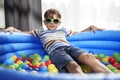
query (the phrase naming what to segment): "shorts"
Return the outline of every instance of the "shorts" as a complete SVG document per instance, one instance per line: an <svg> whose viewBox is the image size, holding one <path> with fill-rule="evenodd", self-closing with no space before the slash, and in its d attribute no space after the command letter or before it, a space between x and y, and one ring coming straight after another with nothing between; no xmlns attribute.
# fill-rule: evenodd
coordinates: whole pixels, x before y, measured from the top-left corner
<svg viewBox="0 0 120 80"><path fill-rule="evenodd" d="M61 46L57 48L51 52L50 57L52 61L53 64L55 64L59 71L60 72L66 72L65 67L65 65L72 61L77 61L77 57L81 54L86 52L84 51L79 48L71 46Z"/></svg>

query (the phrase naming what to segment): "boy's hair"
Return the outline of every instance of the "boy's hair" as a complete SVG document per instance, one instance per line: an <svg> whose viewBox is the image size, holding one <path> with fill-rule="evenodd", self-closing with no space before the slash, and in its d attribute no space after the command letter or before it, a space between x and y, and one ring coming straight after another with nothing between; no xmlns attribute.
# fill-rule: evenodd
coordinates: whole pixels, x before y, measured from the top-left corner
<svg viewBox="0 0 120 80"><path fill-rule="evenodd" d="M54 15L57 15L61 20L61 15L59 11L55 9L51 8L52 9L49 9L45 12L44 17L45 18L53 18Z"/></svg>

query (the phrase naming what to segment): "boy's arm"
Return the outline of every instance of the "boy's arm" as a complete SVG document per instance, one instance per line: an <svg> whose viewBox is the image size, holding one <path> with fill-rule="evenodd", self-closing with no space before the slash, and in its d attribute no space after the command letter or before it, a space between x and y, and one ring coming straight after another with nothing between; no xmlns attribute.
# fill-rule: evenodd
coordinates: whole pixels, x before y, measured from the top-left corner
<svg viewBox="0 0 120 80"><path fill-rule="evenodd" d="M96 26L92 25L87 28L81 31L82 32L92 31L91 30L95 33L97 30L104 30L106 29L97 28ZM73 31L72 34L77 34L81 32Z"/></svg>
<svg viewBox="0 0 120 80"><path fill-rule="evenodd" d="M87 28L80 32L84 32L93 30L94 34L97 30L105 30L103 29L95 27L97 26L92 25L91 26Z"/></svg>
<svg viewBox="0 0 120 80"><path fill-rule="evenodd" d="M15 32L19 32L28 34L32 34L32 31L27 31L23 32L13 27L9 27L4 30L4 31L8 32L12 32L10 33Z"/></svg>

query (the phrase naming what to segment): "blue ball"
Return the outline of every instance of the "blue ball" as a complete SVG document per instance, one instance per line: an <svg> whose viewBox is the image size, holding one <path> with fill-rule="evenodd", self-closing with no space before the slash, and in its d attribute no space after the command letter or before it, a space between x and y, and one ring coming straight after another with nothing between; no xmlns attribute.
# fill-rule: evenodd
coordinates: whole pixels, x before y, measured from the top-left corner
<svg viewBox="0 0 120 80"><path fill-rule="evenodd" d="M39 70L41 72L48 72L48 70L46 66L41 66Z"/></svg>
<svg viewBox="0 0 120 80"><path fill-rule="evenodd" d="M4 63L5 65L10 66L8 65L13 65L14 64L14 60L10 58L9 58L5 60Z"/></svg>

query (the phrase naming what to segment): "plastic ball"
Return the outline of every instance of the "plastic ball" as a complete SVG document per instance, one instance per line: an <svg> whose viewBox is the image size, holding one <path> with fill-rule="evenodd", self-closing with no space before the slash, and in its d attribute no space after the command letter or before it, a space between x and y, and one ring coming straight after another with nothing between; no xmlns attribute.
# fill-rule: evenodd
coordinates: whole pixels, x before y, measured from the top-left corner
<svg viewBox="0 0 120 80"><path fill-rule="evenodd" d="M94 58L98 58L98 55L96 54L92 54L96 57Z"/></svg>
<svg viewBox="0 0 120 80"><path fill-rule="evenodd" d="M28 58L28 60L31 64L32 63L34 59L32 58Z"/></svg>
<svg viewBox="0 0 120 80"><path fill-rule="evenodd" d="M119 71L120 69L120 64L117 66L116 67Z"/></svg>
<svg viewBox="0 0 120 80"><path fill-rule="evenodd" d="M120 63L114 62L112 65L115 67L117 67L119 64Z"/></svg>
<svg viewBox="0 0 120 80"><path fill-rule="evenodd" d="M37 63L39 63L39 61L35 60L33 60L32 63L33 65Z"/></svg>
<svg viewBox="0 0 120 80"><path fill-rule="evenodd" d="M53 73L57 74L58 73L58 69L56 68L53 69L48 72Z"/></svg>
<svg viewBox="0 0 120 80"><path fill-rule="evenodd" d="M106 66L110 64L110 62L106 62L105 64Z"/></svg>
<svg viewBox="0 0 120 80"><path fill-rule="evenodd" d="M45 63L48 68L48 65L52 64L52 61L51 60L47 60Z"/></svg>
<svg viewBox="0 0 120 80"><path fill-rule="evenodd" d="M26 54L21 54L21 56L22 58L26 57Z"/></svg>
<svg viewBox="0 0 120 80"><path fill-rule="evenodd" d="M32 68L39 68L41 66L37 65L33 64L35 65L32 65Z"/></svg>
<svg viewBox="0 0 120 80"><path fill-rule="evenodd" d="M114 72L115 69L116 71L116 68L114 67L113 67L109 68L109 69Z"/></svg>
<svg viewBox="0 0 120 80"><path fill-rule="evenodd" d="M34 59L40 61L41 61L41 58L39 54L34 54Z"/></svg>
<svg viewBox="0 0 120 80"><path fill-rule="evenodd" d="M49 60L51 58L47 55L45 55L44 58L45 60Z"/></svg>
<svg viewBox="0 0 120 80"><path fill-rule="evenodd" d="M105 63L107 63L109 59L109 56L104 56L106 57L102 58L102 61Z"/></svg>
<svg viewBox="0 0 120 80"><path fill-rule="evenodd" d="M18 70L21 72L26 72L26 70L22 69Z"/></svg>
<svg viewBox="0 0 120 80"><path fill-rule="evenodd" d="M11 58L11 56L15 55L12 53L8 53L10 54L5 54L4 59L5 60L9 58Z"/></svg>
<svg viewBox="0 0 120 80"><path fill-rule="evenodd" d="M9 58L5 60L4 63L5 65L10 66L8 65L13 65L14 63L13 59Z"/></svg>
<svg viewBox="0 0 120 80"><path fill-rule="evenodd" d="M16 55L12 55L11 58L15 61L17 57Z"/></svg>
<svg viewBox="0 0 120 80"><path fill-rule="evenodd" d="M46 66L41 66L40 68L40 72L47 72L48 70Z"/></svg>
<svg viewBox="0 0 120 80"><path fill-rule="evenodd" d="M40 62L40 63L39 67L44 66L46 66L44 62Z"/></svg>
<svg viewBox="0 0 120 80"><path fill-rule="evenodd" d="M117 61L115 59L114 57L109 57L109 60L108 61L112 64Z"/></svg>
<svg viewBox="0 0 120 80"><path fill-rule="evenodd" d="M25 64L22 64L21 67L23 69L27 69L29 66Z"/></svg>
<svg viewBox="0 0 120 80"><path fill-rule="evenodd" d="M101 53L97 55L101 58L104 58L106 56L102 53Z"/></svg>
<svg viewBox="0 0 120 80"><path fill-rule="evenodd" d="M30 62L29 61L25 61L24 64L29 64Z"/></svg>
<svg viewBox="0 0 120 80"><path fill-rule="evenodd" d="M115 58L118 63L120 63L120 56L118 56Z"/></svg>
<svg viewBox="0 0 120 80"><path fill-rule="evenodd" d="M15 63L19 65L22 64L23 62L24 61L20 61L20 60Z"/></svg>
<svg viewBox="0 0 120 80"><path fill-rule="evenodd" d="M56 68L54 64L50 64L49 66L48 64L48 69L49 71L55 68Z"/></svg>
<svg viewBox="0 0 120 80"><path fill-rule="evenodd" d="M120 56L120 54L117 52L116 52L112 55L116 58L118 56Z"/></svg>
<svg viewBox="0 0 120 80"><path fill-rule="evenodd" d="M15 69L14 65L11 65L7 67L10 69Z"/></svg>
<svg viewBox="0 0 120 80"><path fill-rule="evenodd" d="M38 74L38 72L34 70L32 70L31 73L34 74Z"/></svg>
<svg viewBox="0 0 120 80"><path fill-rule="evenodd" d="M46 60L45 59L41 59L41 62L45 62Z"/></svg>
<svg viewBox="0 0 120 80"><path fill-rule="evenodd" d="M16 68L15 69L19 68L19 65L18 64L14 64L12 65Z"/></svg>
<svg viewBox="0 0 120 80"><path fill-rule="evenodd" d="M106 66L110 69L112 67L114 67L110 64Z"/></svg>
<svg viewBox="0 0 120 80"><path fill-rule="evenodd" d="M16 64L18 61L22 61L22 58L17 57L15 61Z"/></svg>
<svg viewBox="0 0 120 80"><path fill-rule="evenodd" d="M86 73L90 73L92 71L90 67L86 65L80 65L83 71L84 72Z"/></svg>
<svg viewBox="0 0 120 80"><path fill-rule="evenodd" d="M120 73L120 71L116 69L117 70L115 70L112 72L119 73Z"/></svg>

